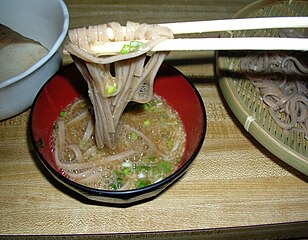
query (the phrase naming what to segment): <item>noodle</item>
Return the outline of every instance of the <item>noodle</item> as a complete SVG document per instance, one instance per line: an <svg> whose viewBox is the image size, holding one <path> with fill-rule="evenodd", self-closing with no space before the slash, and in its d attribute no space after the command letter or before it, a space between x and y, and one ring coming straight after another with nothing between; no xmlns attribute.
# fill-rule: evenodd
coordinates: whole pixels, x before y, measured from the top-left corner
<svg viewBox="0 0 308 240"><path fill-rule="evenodd" d="M83 99L79 99L63 110L66 113L59 116L54 134L55 148L55 162L65 176L74 181L93 188L112 190L125 190L144 187L161 180L171 174L178 166L184 152L186 135L181 121L178 115L168 104L153 93L153 81L168 52L156 52L147 57L147 53L157 44L167 39L173 38L172 32L167 28L156 25L142 24L127 22L125 34L121 25L115 22L110 23L93 26L73 29L69 31L69 39L65 46L66 50L70 53L78 69L87 83L89 98L92 104L93 112ZM91 50L91 45L103 44L111 41L129 41L129 45L124 45L122 54L114 56L98 56ZM108 36L108 29L112 29L113 37Z"/></svg>
<svg viewBox="0 0 308 240"><path fill-rule="evenodd" d="M84 159L85 158L89 158L91 156L95 155L97 151L97 147L95 145L91 147L83 154Z"/></svg>
<svg viewBox="0 0 308 240"><path fill-rule="evenodd" d="M151 100L153 96L153 82L156 74L161 64L168 53L165 52L153 53L150 59L146 62L146 53L157 44L162 41L169 38L173 38L172 32L167 28L156 25L142 24L127 22L125 36L122 30L122 26L118 23L114 22L109 23L93 26L73 29L69 31L69 40L65 47L72 57L79 70L88 84L89 92L89 96L94 108L95 120L95 136L97 147L102 149L105 145L109 148L115 148L114 137L119 120L126 106L130 101L143 102L147 102ZM148 40L148 42L139 47L134 51L119 55L113 56L97 57L95 52L90 49L92 44L109 42L113 40L116 41L125 41ZM109 39L107 31L108 26L113 31L114 39Z"/></svg>
<svg viewBox="0 0 308 240"><path fill-rule="evenodd" d="M82 140L84 142L88 141L93 133L94 128L93 124L91 120L89 120L87 124L87 128L86 129L83 137Z"/></svg>
<svg viewBox="0 0 308 240"><path fill-rule="evenodd" d="M287 130L291 129L303 132L306 139L308 140L308 83L307 79L308 71L308 67L304 65L305 58L305 54L290 55L290 53L280 53L261 52L247 55L241 62L241 70L256 88L263 100L269 107L269 113L277 124L283 129Z"/></svg>
<svg viewBox="0 0 308 240"><path fill-rule="evenodd" d="M78 100L71 104L61 111L66 114L61 114L55 125L53 139L55 163L66 177L81 184L91 187L110 190L125 190L142 187L156 182L172 173L176 168L181 160L185 147L185 133L184 128L176 112L160 98L155 95L153 100L148 103L142 104L130 103L121 117L115 136L115 143L116 147L112 149L106 148L98 149L93 137L94 132L90 130L94 119L92 113L89 109L91 105L87 104L83 101ZM83 118L76 117L76 113L82 112ZM78 120L72 121L77 118Z"/></svg>

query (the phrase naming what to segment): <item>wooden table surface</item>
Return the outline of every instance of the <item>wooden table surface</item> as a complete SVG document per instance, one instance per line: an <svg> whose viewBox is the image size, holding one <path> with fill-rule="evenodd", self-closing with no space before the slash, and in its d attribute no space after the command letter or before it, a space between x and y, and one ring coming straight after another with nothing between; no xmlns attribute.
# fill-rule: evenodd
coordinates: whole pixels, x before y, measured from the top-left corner
<svg viewBox="0 0 308 240"><path fill-rule="evenodd" d="M172 237L178 239L217 239L226 238L230 239L300 237L308 236L308 177L290 167L271 154L246 132L229 109L220 91L214 71L214 52L203 52L193 53L177 52L170 55L167 62L175 66L192 80L200 92L207 111L207 131L204 145L189 171L169 189L151 201L125 208L107 206L102 204L92 205L79 200L72 194L67 192L57 182L53 180L38 162L31 155L28 144L27 129L29 110L13 118L0 122L0 238L16 239L28 236L34 239L41 235L46 235L55 239L65 239L72 235L81 236L86 239L102 239L106 238L117 239L167 239ZM130 1L100 0L66 0L70 15L70 27L84 26L118 20L123 25L127 20L151 23L229 18L252 0L192 0L146 1L136 0ZM67 56L64 60L64 66L71 61Z"/></svg>

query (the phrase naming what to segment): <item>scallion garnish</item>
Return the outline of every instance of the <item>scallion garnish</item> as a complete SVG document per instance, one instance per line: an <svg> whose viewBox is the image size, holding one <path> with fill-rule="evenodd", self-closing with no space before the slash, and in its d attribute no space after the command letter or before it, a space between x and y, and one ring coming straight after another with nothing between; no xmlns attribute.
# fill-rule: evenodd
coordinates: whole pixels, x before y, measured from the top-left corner
<svg viewBox="0 0 308 240"><path fill-rule="evenodd" d="M145 125L143 126L147 126L146 127L151 125L151 121L147 119L148 120L144 120L143 124Z"/></svg>
<svg viewBox="0 0 308 240"><path fill-rule="evenodd" d="M170 163L164 160L162 161L158 164L159 171L160 170L164 173L169 173L171 171L171 167Z"/></svg>
<svg viewBox="0 0 308 240"><path fill-rule="evenodd" d="M59 115L61 118L65 118L64 117L66 113L65 111L60 111Z"/></svg>
<svg viewBox="0 0 308 240"><path fill-rule="evenodd" d="M122 54L126 54L131 52L138 51L140 48L141 47L145 44L139 41L130 41L130 43L128 44L124 44L124 45L120 52Z"/></svg>
<svg viewBox="0 0 308 240"><path fill-rule="evenodd" d="M135 132L131 132L129 136L129 138L133 141L137 140L137 134Z"/></svg>
<svg viewBox="0 0 308 240"><path fill-rule="evenodd" d="M117 89L116 86L112 85L110 85L106 87L106 91L107 95L111 95L112 94L117 91L115 90Z"/></svg>
<svg viewBox="0 0 308 240"><path fill-rule="evenodd" d="M167 142L167 147L170 149L172 149L174 145L174 141L172 139L168 139Z"/></svg>

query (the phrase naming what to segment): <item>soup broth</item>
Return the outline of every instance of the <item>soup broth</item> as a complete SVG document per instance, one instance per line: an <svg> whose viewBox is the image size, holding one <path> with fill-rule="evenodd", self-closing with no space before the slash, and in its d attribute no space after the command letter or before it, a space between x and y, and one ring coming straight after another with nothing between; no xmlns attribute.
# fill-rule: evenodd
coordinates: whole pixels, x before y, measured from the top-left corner
<svg viewBox="0 0 308 240"><path fill-rule="evenodd" d="M94 131L94 121L92 105L86 99L82 98L78 99L62 111L61 110L59 118L55 124L53 137L55 158L56 164L61 170L63 175L80 184L97 189L110 190L126 190L144 187L159 181L165 178L175 171L182 158L185 148L186 134L182 123L176 111L167 104L166 101L157 96L147 104L129 103L121 118L115 133L115 147L112 149L106 147L98 149L95 142Z"/></svg>

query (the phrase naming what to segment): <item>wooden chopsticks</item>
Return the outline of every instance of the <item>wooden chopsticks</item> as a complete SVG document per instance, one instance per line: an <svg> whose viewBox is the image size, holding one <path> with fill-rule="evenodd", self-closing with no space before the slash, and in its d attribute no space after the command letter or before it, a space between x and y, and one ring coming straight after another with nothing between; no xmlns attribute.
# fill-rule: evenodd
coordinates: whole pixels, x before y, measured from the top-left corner
<svg viewBox="0 0 308 240"><path fill-rule="evenodd" d="M240 38L192 38L172 39L164 41L155 46L151 51L170 51L221 50L300 50L304 51L308 50L308 38L293 38L255 37ZM174 35L181 34L187 34L207 32L233 31L242 30L267 29L298 28L308 28L308 17L270 17L266 18L250 18L236 19L214 20L207 21L185 22L157 24L161 26L167 27L172 31ZM127 42L111 42L102 44L100 43L93 44L92 49L98 56L105 55L111 55L118 54ZM109 29L108 34L109 38L113 39L113 34L111 29ZM125 27L122 28L125 35Z"/></svg>
<svg viewBox="0 0 308 240"><path fill-rule="evenodd" d="M168 27L172 31L174 35L179 34L199 33L204 32L213 32L226 31L245 30L264 29L283 28L308 28L308 17L267 17L263 18L249 18L233 19L213 20L205 21L185 22L171 23L157 24L161 26Z"/></svg>

